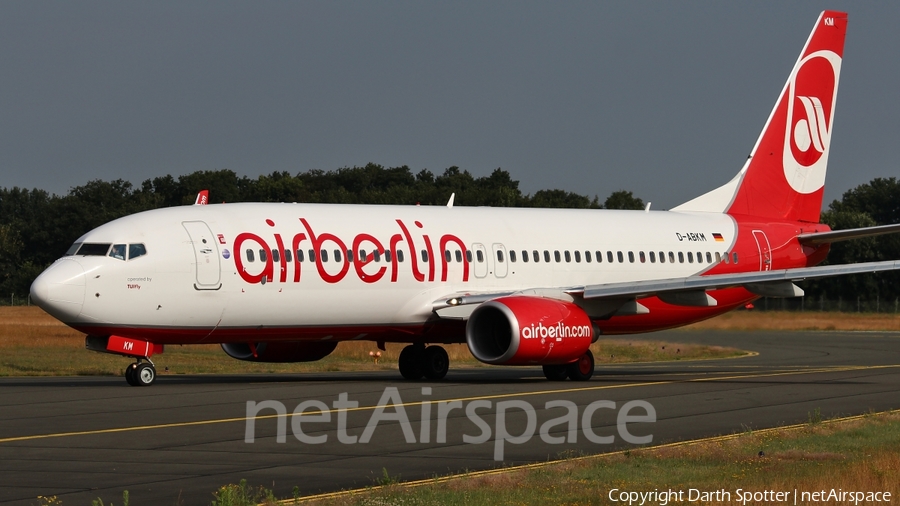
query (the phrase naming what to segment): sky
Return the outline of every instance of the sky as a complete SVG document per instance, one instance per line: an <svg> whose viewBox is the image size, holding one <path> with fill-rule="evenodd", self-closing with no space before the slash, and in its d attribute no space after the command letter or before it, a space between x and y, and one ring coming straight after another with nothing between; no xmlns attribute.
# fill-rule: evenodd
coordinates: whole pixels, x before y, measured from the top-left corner
<svg viewBox="0 0 900 506"><path fill-rule="evenodd" d="M230 169L242 176L377 164L440 172L453 165L482 177L499 167L510 172L525 193L554 188L604 198L614 191L627 189L659 209L671 208L730 180L745 161L819 13L826 8L850 12L825 193L826 204L849 189L876 177L900 176L896 147L900 131L900 29L900 2L545 2L511 1L483 2L361 1L246 2L181 0L152 2L84 1L3 1L0 8L0 187L35 187L59 194L93 179L141 181L166 174L181 175L200 170Z"/></svg>

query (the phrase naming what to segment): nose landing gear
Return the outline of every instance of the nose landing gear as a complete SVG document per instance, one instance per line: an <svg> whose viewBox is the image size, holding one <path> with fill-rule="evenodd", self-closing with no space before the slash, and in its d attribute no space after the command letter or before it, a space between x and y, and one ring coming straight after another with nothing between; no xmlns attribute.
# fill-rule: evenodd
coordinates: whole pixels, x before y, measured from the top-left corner
<svg viewBox="0 0 900 506"><path fill-rule="evenodd" d="M149 359L146 359L148 363L141 362L141 358L138 361L128 366L125 370L125 378L128 384L132 386L150 386L155 382L156 376L156 372L155 367Z"/></svg>

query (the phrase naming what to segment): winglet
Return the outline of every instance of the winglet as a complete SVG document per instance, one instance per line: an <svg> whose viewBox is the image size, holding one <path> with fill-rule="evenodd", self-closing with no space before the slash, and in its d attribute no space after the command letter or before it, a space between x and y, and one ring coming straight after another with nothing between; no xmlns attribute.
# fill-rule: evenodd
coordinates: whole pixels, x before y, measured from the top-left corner
<svg viewBox="0 0 900 506"><path fill-rule="evenodd" d="M454 203L455 195L455 193L452 193L446 206L448 207L446 208L452 208Z"/></svg>
<svg viewBox="0 0 900 506"><path fill-rule="evenodd" d="M208 190L203 190L198 193L194 206L195 205L207 205L208 203Z"/></svg>

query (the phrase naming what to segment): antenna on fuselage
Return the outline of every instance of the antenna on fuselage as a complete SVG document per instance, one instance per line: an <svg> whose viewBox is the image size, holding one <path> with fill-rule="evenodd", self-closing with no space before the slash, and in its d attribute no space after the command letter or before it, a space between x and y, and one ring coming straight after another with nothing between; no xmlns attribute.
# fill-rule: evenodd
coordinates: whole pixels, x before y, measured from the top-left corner
<svg viewBox="0 0 900 506"><path fill-rule="evenodd" d="M446 206L449 208L453 208L454 201L455 197L455 193L456 192L452 193Z"/></svg>

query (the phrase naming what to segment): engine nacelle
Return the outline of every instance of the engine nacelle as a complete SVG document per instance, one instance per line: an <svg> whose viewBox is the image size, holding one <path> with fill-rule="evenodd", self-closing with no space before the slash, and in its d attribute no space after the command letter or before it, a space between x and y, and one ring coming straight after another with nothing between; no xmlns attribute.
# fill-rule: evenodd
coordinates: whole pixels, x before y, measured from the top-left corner
<svg viewBox="0 0 900 506"><path fill-rule="evenodd" d="M239 360L257 362L284 363L307 362L320 360L330 354L337 347L337 342L319 342L277 341L275 342L263 342L250 344L246 343L225 343L221 344L222 349L231 357Z"/></svg>
<svg viewBox="0 0 900 506"><path fill-rule="evenodd" d="M573 362L583 355L592 343L594 334L592 324L586 313L575 304L558 300L531 296L510 296L499 298L483 303L471 314L466 327L466 335L468 348L475 358L484 363L500 365L542 365L565 364Z"/></svg>

